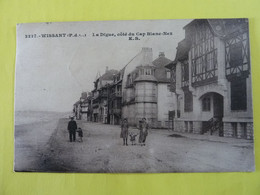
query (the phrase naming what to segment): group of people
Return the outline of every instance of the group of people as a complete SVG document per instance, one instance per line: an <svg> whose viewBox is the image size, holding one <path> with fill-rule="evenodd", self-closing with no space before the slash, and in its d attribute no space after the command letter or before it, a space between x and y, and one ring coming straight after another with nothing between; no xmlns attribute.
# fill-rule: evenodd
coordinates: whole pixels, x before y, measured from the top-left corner
<svg viewBox="0 0 260 195"><path fill-rule="evenodd" d="M76 132L78 132L78 134L79 140L77 141L82 142L83 140L83 132L81 128L79 127L78 129L76 121L75 122L74 117L70 117L70 121L69 121L67 129L69 132L69 136L70 142L75 142L76 140Z"/></svg>
<svg viewBox="0 0 260 195"><path fill-rule="evenodd" d="M146 136L147 138L148 133L148 129L149 127L147 121L146 123L146 118L144 118L140 121L139 122L139 134L129 133L128 130L129 127L127 119L126 118L122 121L121 128L121 132L120 137L123 138L123 145L128 145L127 140L128 142L128 136L130 136L130 141L132 142L132 146L136 144L136 138L138 134L139 136L139 137L138 141L141 146L145 146ZM76 121L75 122L74 117L70 117L70 121L69 121L67 129L69 132L69 138L70 142L75 142L76 140L76 132L78 132L79 142L81 142L83 141L82 136L83 138L83 132L81 128L78 128Z"/></svg>
<svg viewBox="0 0 260 195"><path fill-rule="evenodd" d="M132 145L135 145L136 137L138 134L130 133L130 135L128 131L129 126L126 118L122 121L121 128L121 132L120 137L123 138L123 145L128 145L127 140L128 142L128 134L129 134L130 138L130 140L132 143ZM145 146L145 144L146 138L148 134L148 129L149 127L147 121L146 123L146 118L143 118L140 122L139 120L139 137L138 141L141 146Z"/></svg>

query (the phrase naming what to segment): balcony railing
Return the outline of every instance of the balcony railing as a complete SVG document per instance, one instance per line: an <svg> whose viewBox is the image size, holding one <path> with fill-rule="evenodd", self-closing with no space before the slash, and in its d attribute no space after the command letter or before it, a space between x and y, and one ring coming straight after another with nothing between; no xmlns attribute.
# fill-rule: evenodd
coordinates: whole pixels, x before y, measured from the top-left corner
<svg viewBox="0 0 260 195"><path fill-rule="evenodd" d="M111 93L110 97L112 98L113 97L122 97L122 92L120 91L116 92Z"/></svg>

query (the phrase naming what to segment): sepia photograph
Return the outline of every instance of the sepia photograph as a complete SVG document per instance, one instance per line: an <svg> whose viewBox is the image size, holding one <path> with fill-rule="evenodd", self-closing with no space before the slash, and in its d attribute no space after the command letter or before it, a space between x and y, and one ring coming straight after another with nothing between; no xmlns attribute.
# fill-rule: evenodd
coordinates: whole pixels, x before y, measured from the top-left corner
<svg viewBox="0 0 260 195"><path fill-rule="evenodd" d="M15 73L15 131L14 172L101 173L164 173L187 172L251 172L255 170L254 149L253 108L250 54L249 21L245 18L233 18L231 19L192 19L158 20L106 21L28 23L17 24L16 68Z"/></svg>

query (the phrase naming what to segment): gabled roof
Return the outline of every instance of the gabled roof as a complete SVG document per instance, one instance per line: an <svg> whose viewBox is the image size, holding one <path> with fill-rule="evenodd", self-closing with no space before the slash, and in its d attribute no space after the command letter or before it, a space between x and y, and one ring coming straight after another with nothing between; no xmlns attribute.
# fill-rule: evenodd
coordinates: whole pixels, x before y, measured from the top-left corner
<svg viewBox="0 0 260 195"><path fill-rule="evenodd" d="M248 19L241 18L239 19L208 19L208 22L212 29L215 35L221 38L224 38L229 36L233 34L238 32L238 33L242 32L246 29L248 28Z"/></svg>
<svg viewBox="0 0 260 195"><path fill-rule="evenodd" d="M229 36L234 33L243 31L248 29L248 19L244 18L238 18L234 19L230 18L232 19L196 19L192 21L183 28L184 29L190 28L192 26L197 23L207 22L215 36L217 36L220 38L224 38Z"/></svg>
<svg viewBox="0 0 260 195"><path fill-rule="evenodd" d="M170 59L166 58L163 52L162 51L159 55L159 57L155 59L152 63L154 64L156 68L165 68L163 67L171 62L171 61Z"/></svg>
<svg viewBox="0 0 260 195"><path fill-rule="evenodd" d="M73 104L76 105L80 104L80 101L78 101Z"/></svg>
<svg viewBox="0 0 260 195"><path fill-rule="evenodd" d="M115 75L119 72L117 70L111 69L112 70L108 70L98 79L103 80L113 80L114 75Z"/></svg>
<svg viewBox="0 0 260 195"><path fill-rule="evenodd" d="M185 39L183 39L183 40L179 42L177 47L176 50L177 48L176 56L174 61L170 63L165 66L166 68L171 69L172 67L172 66L176 65L177 62L180 61L184 60L188 58L188 54L190 49L191 44L189 40Z"/></svg>
<svg viewBox="0 0 260 195"><path fill-rule="evenodd" d="M182 41L178 43L177 51L175 60L176 60L180 61L188 58L188 56L191 44L189 40L185 39L182 40Z"/></svg>
<svg viewBox="0 0 260 195"><path fill-rule="evenodd" d="M196 19L190 22L190 23L183 27L186 30L197 24L207 22L213 34L218 37L222 39L226 39L225 38L233 35L233 34L242 32L248 29L248 19L242 18L238 19ZM181 61L187 58L191 43L190 44L189 37L187 37L187 38L183 40L178 44L176 56L175 60L167 65L166 68L172 69L171 68L179 61Z"/></svg>

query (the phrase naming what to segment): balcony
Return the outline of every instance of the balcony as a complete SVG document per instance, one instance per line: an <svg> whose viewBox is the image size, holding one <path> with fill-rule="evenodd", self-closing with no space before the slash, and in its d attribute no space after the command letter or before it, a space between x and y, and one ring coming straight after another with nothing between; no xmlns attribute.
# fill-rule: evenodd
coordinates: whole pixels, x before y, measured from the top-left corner
<svg viewBox="0 0 260 195"><path fill-rule="evenodd" d="M120 91L116 92L111 93L110 98L121 98L122 96L122 92Z"/></svg>

